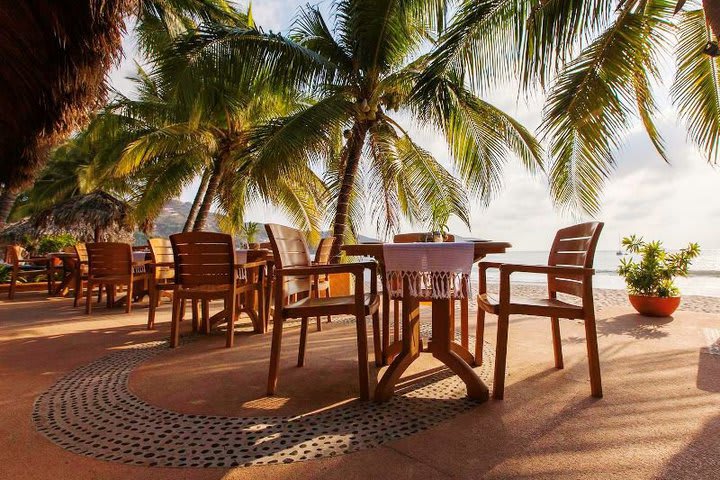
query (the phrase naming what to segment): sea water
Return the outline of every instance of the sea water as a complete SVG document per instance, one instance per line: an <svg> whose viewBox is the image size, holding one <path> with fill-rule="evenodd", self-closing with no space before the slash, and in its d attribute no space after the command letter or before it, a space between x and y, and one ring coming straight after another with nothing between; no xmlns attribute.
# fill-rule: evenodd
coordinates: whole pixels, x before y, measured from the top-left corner
<svg viewBox="0 0 720 480"><path fill-rule="evenodd" d="M699 257L693 260L688 277L676 279L676 284L683 295L699 295L720 297L720 250L703 250ZM596 251L594 266L596 273L593 279L594 288L617 289L625 289L624 279L617 274L617 269L623 256L614 251ZM538 251L517 251L509 250L506 254L489 255L483 260L487 261L536 265L548 263L548 252ZM514 282L543 284L547 281L543 275L522 273L518 272L513 274L511 278ZM495 282L500 281L496 270L488 270L488 282ZM473 286L477 281L477 266L473 273Z"/></svg>

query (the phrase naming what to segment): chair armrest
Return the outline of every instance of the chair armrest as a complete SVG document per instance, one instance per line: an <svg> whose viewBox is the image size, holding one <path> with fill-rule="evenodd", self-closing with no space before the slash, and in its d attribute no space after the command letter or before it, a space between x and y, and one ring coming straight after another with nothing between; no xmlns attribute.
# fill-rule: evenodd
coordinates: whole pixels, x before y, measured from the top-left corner
<svg viewBox="0 0 720 480"><path fill-rule="evenodd" d="M551 274L569 276L584 277L593 275L595 273L594 269L582 267L564 266L534 265L510 264L504 264L500 266L501 273L510 274L516 272L543 274Z"/></svg>
<svg viewBox="0 0 720 480"><path fill-rule="evenodd" d="M236 264L236 268L247 269L249 269L261 267L266 265L266 261L263 260L259 261L249 262L241 264Z"/></svg>
<svg viewBox="0 0 720 480"><path fill-rule="evenodd" d="M487 291L487 285L486 274L488 269L493 268L500 269L503 264L498 262L481 262L478 264L479 272L479 294L486 293Z"/></svg>
<svg viewBox="0 0 720 480"><path fill-rule="evenodd" d="M354 263L322 265L315 265L304 267L291 267L280 269L275 269L275 274L294 276L317 275L322 274L345 273L358 273L362 274L363 269L371 269L376 268L376 262L356 262Z"/></svg>

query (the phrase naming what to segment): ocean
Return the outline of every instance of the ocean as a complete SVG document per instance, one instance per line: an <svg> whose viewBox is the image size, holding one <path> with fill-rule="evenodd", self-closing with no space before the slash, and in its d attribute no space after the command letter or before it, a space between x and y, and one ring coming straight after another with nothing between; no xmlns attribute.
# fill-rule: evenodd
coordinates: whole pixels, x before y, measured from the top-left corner
<svg viewBox="0 0 720 480"><path fill-rule="evenodd" d="M688 278L676 278L676 284L683 295L699 295L720 297L720 250L703 250L700 256L694 260ZM616 271L622 257L614 251L596 251L595 266L596 274L593 280L594 288L619 289L625 289L624 279L617 275ZM531 264L547 264L548 252L538 251L510 251L504 254L490 255L484 260L510 263ZM512 275L512 280L523 283L544 283L545 279L543 275L517 273ZM497 271L489 270L488 275L488 281L493 282L498 281ZM473 274L473 286L477 281L477 267Z"/></svg>

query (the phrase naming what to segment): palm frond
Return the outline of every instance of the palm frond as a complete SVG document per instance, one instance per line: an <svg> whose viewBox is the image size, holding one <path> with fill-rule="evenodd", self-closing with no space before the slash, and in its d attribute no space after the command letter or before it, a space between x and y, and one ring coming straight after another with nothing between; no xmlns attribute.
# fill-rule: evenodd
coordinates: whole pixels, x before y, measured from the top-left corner
<svg viewBox="0 0 720 480"><path fill-rule="evenodd" d="M689 137L702 151L710 163L717 164L720 150L720 58L707 56L701 53L710 36L703 11L699 9L682 13L682 19L679 26L677 50L678 68L671 92L673 100L686 127Z"/></svg>
<svg viewBox="0 0 720 480"><path fill-rule="evenodd" d="M655 0L652 8L636 9L632 1L626 3L611 26L563 70L549 97L541 130L550 140L552 163L550 171L551 188L555 200L558 204L578 212L597 213L599 209L599 195L606 180L615 167L615 154L631 124L635 108L639 107L650 137L662 153L662 144L651 120L653 105L649 92L647 74L654 69L654 58L650 45L666 33L666 13L672 11L672 3L666 0Z"/></svg>

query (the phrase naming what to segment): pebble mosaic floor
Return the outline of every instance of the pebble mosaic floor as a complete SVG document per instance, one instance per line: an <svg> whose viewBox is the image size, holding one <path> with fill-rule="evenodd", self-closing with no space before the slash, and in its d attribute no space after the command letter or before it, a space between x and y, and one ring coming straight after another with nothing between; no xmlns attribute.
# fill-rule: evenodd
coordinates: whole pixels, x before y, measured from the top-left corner
<svg viewBox="0 0 720 480"><path fill-rule="evenodd" d="M234 417L182 414L148 404L129 390L128 383L131 371L145 361L168 351L167 341L140 344L111 354L70 372L36 400L33 413L33 421L38 431L63 448L75 453L108 461L143 466L188 467L229 467L289 463L343 454L374 447L427 429L478 405L466 397L464 384L446 368L399 392L387 403L352 401L322 412L296 416ZM490 384L493 350L486 343L484 362L476 371L486 384Z"/></svg>

